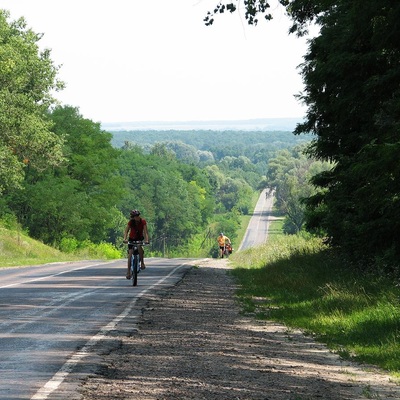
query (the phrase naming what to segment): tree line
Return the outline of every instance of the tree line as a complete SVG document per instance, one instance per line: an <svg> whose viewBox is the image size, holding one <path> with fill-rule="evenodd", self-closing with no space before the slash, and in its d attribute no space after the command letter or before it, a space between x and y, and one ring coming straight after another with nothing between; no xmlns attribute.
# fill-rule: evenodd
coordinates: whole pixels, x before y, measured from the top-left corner
<svg viewBox="0 0 400 400"><path fill-rule="evenodd" d="M295 136L291 131L251 131L229 130L165 130L161 131L149 130L135 130L133 131L113 131L113 137L112 142L115 147L121 147L126 142L135 143L144 148L144 152L149 152L151 147L156 144L161 143L174 153L176 157L184 162L204 165L217 163L223 160L232 162L232 158L242 157L234 162L239 164L250 161L255 167L255 171L262 175L266 174L268 160L275 155L277 151L309 142L310 138L302 136Z"/></svg>

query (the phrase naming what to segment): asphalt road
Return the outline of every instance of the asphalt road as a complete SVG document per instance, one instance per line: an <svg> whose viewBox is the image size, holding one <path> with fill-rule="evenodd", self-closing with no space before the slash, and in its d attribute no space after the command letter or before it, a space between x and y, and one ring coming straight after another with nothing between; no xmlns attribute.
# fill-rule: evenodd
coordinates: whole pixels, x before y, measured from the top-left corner
<svg viewBox="0 0 400 400"><path fill-rule="evenodd" d="M245 235L240 245L238 250L244 250L248 248L262 244L267 240L268 234L268 230L271 217L271 211L273 203L273 194L266 196L266 189L261 193L255 208L253 214L251 218Z"/></svg>
<svg viewBox="0 0 400 400"><path fill-rule="evenodd" d="M139 274L137 287L132 287L131 281L125 280L126 260L108 261L87 261L49 264L42 266L0 269L0 400L29 399L34 400L57 399L57 389L62 385L67 385L68 379L74 373L74 381L97 369L94 349L98 346L104 351L119 344L112 341L113 331L125 327L130 331L141 311L135 308L137 300L158 290L168 289L179 281L187 270L197 263L194 259L178 259L146 258L147 269ZM239 251L266 242L273 197L267 197L264 190L260 196Z"/></svg>
<svg viewBox="0 0 400 400"><path fill-rule="evenodd" d="M132 287L131 282L125 279L126 259L108 262L90 261L50 264L42 266L0 269L0 399L50 399L52 395L73 370L85 365L87 373L90 369L89 355L90 349L109 338L116 326L125 323L128 318L132 323L132 311L138 298L173 285L181 279L186 270L195 264L194 260L184 259L174 259L148 258L146 264L148 268L139 274L137 287Z"/></svg>

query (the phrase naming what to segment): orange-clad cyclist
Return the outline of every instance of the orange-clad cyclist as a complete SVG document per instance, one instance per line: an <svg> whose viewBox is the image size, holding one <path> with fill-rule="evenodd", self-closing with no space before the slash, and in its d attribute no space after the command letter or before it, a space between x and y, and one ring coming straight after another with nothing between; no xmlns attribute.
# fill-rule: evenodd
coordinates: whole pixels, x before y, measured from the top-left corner
<svg viewBox="0 0 400 400"><path fill-rule="evenodd" d="M226 245L227 244L231 245L231 241L227 236L226 237L222 231L217 238L217 240L219 245L220 253L220 257L223 258L224 258L224 253Z"/></svg>

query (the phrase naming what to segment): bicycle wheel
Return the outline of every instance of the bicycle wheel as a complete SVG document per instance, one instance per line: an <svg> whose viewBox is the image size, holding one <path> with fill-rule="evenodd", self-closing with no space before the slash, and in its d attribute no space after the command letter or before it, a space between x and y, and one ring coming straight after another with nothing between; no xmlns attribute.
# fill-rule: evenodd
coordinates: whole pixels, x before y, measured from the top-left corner
<svg viewBox="0 0 400 400"><path fill-rule="evenodd" d="M139 257L137 254L133 254L132 257L131 269L132 277L132 284L133 286L137 286L138 265L139 261Z"/></svg>

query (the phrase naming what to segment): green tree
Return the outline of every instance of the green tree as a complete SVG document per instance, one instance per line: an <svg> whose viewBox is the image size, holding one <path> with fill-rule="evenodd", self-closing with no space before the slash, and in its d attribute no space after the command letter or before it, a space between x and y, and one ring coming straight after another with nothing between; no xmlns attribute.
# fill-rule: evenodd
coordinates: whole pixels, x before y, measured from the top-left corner
<svg viewBox="0 0 400 400"><path fill-rule="evenodd" d="M0 194L9 188L20 187L28 165L42 171L50 167L59 165L62 160L62 148L63 138L53 133L51 122L45 116L45 112L54 102L51 92L59 89L63 86L56 78L58 70L50 59L50 50L39 51L38 45L41 35L35 33L26 27L26 23L24 19L8 22L9 13L0 9L0 35L1 39L0 48Z"/></svg>
<svg viewBox="0 0 400 400"><path fill-rule="evenodd" d="M47 117L52 121L55 134L65 138L63 151L66 156L65 163L45 172L30 166L24 182L24 190L15 191L7 196L9 205L32 236L50 244L58 245L63 237L71 237L81 241L90 240L96 243L114 237L115 225L120 213L117 206L122 196L122 180L118 175L118 166L117 159L120 152L111 146L111 134L101 130L99 124L83 118L75 107L56 107Z"/></svg>
<svg viewBox="0 0 400 400"><path fill-rule="evenodd" d="M309 227L324 230L334 243L356 258L362 257L386 259L385 263L398 265L400 249L400 170L396 159L400 146L399 136L400 62L400 3L390 0L331 0L323 1L301 0L280 0L294 23L290 31L302 36L307 30L308 24L314 22L320 27L319 34L309 41L309 48L300 70L306 87L300 98L308 107L305 121L296 128L295 134L312 133L316 137L308 153L318 159L334 162L334 168L316 175L312 182L320 188L320 192L309 199ZM266 12L267 2L260 0L245 2L245 11L249 17L249 23L256 22L250 18ZM208 17L207 23L212 23L215 13L228 10L224 1ZM234 11L235 7L230 6L229 11Z"/></svg>
<svg viewBox="0 0 400 400"><path fill-rule="evenodd" d="M330 172L315 177L314 181L323 191L309 201L311 217L314 210L318 217L312 220L326 231L333 243L341 246L356 257L380 257L395 253L394 262L400 254L400 223L397 217L400 213L400 172L396 158L400 145L398 133L399 127L400 72L399 68L400 54L399 42L400 30L397 22L400 15L400 5L391 1L341 1L338 7L324 8L318 15L318 21L321 26L321 34L310 42L310 47L303 66L303 75L306 87L303 98L309 109L306 122L297 128L296 133L311 132L317 136L309 153L320 158L334 161L336 165Z"/></svg>
<svg viewBox="0 0 400 400"><path fill-rule="evenodd" d="M161 250L165 239L169 245L178 246L185 245L195 234L204 230L213 212L214 208L210 186L206 174L197 167L185 164L176 159L173 153L166 148L165 144L157 143L149 154L144 154L140 147L134 146L123 151L120 158L121 174L125 180L128 192L123 201L122 207L123 213L127 215L129 209L138 208L149 223L149 229L153 245L155 249Z"/></svg>

